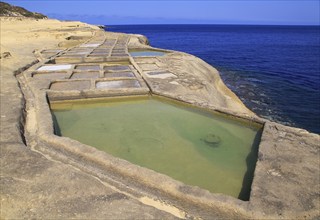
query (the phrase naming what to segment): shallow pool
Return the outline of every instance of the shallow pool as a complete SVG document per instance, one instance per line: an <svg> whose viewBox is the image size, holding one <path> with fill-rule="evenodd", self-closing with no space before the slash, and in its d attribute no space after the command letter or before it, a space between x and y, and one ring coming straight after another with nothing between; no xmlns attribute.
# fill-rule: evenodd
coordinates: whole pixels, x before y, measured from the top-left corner
<svg viewBox="0 0 320 220"><path fill-rule="evenodd" d="M57 135L69 137L113 155L164 174L190 185L198 186L211 192L227 194L248 201L257 156L257 152L261 134L262 125L236 120L211 112L159 98L144 97L140 98L112 99L101 101L79 101L55 103L51 103L51 107L55 124L55 131Z"/></svg>
<svg viewBox="0 0 320 220"><path fill-rule="evenodd" d="M151 56L162 56L166 54L165 52L150 50L143 50L139 51L129 51L129 52L132 57L136 57Z"/></svg>

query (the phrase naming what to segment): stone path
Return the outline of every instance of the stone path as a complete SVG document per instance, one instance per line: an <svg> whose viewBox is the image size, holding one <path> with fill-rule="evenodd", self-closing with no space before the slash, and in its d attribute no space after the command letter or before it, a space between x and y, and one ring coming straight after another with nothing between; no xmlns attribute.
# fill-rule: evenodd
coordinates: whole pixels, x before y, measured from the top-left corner
<svg viewBox="0 0 320 220"><path fill-rule="evenodd" d="M0 182L1 186L0 190L1 198L1 219L32 219L36 218L47 219L128 219L175 219L176 217L168 213L142 203L138 200L116 190L112 187L106 185L97 179L69 165L52 160L36 152L30 151L25 145L16 143L1 143L1 177Z"/></svg>

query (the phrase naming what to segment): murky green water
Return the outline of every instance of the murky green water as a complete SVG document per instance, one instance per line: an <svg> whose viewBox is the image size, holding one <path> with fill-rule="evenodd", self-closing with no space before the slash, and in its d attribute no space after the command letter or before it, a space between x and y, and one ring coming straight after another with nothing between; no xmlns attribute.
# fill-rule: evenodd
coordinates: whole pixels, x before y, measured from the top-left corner
<svg viewBox="0 0 320 220"><path fill-rule="evenodd" d="M261 126L256 124L247 124L209 112L204 111L165 100L156 98L145 97L132 99L112 99L108 101L90 102L74 102L50 104L56 124L56 131L58 135L69 137L97 148L115 156L162 173L187 184L201 187L215 193L221 193L248 200L256 158Z"/></svg>

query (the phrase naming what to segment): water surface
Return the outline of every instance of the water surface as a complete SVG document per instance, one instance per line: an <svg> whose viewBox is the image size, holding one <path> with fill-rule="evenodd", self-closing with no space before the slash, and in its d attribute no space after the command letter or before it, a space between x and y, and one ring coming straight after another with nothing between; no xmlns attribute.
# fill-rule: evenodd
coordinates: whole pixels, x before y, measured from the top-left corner
<svg viewBox="0 0 320 220"><path fill-rule="evenodd" d="M221 193L248 200L253 173L255 166L261 126L255 124L238 121L212 113L160 99L146 98L132 99L112 99L108 101L94 102L71 102L63 104L51 104L52 111L56 122L56 133L62 136L69 137L136 164L159 172L190 185L201 187L215 193Z"/></svg>

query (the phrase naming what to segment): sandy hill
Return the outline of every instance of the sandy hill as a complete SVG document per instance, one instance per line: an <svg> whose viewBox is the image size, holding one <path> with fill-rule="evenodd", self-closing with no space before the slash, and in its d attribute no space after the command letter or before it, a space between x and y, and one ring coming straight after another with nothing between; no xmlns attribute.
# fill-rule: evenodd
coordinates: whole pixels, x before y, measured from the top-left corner
<svg viewBox="0 0 320 220"><path fill-rule="evenodd" d="M45 19L48 17L44 15L39 13L33 12L31 12L21 7L15 6L9 4L4 2L0 2L0 16L5 17L26 17L38 19Z"/></svg>

